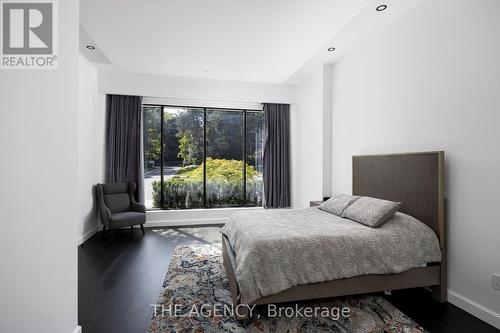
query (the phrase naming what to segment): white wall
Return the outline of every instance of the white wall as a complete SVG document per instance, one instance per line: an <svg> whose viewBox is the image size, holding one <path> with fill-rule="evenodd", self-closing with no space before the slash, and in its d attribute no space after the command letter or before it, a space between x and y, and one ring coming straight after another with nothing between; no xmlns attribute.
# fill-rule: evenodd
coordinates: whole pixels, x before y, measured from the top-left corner
<svg viewBox="0 0 500 333"><path fill-rule="evenodd" d="M304 208L309 206L309 200L321 200L323 192L323 129L321 125L323 118L323 69L320 67L310 74L307 78L297 85L297 92L296 103L291 109L291 147L292 169L292 206L295 208Z"/></svg>
<svg viewBox="0 0 500 333"><path fill-rule="evenodd" d="M78 96L78 0L58 1L59 13L59 70L0 70L0 202L2 231L0 235L0 332L35 332L69 333L74 331L77 325L77 214L78 210L77 195L77 110L75 106Z"/></svg>
<svg viewBox="0 0 500 333"><path fill-rule="evenodd" d="M86 59L80 55L79 62L78 130L78 190L79 216L78 231L79 243L83 242L91 236L97 231L99 222L96 198L94 185L104 181L104 155L105 121L105 95L97 92L98 76L97 69Z"/></svg>
<svg viewBox="0 0 500 333"><path fill-rule="evenodd" d="M419 5L336 63L333 72L333 184L335 192L351 192L351 158L353 154L442 150L446 151L446 166L448 209L449 269L450 301L486 320L500 328L500 292L491 288L491 274L500 271L500 225L498 217L500 174L500 45L499 41L500 23L500 2L496 0L467 1L463 0L422 0Z"/></svg>
<svg viewBox="0 0 500 333"><path fill-rule="evenodd" d="M150 97L161 97L182 99L205 100L233 102L254 102L293 103L295 98L295 87L292 85L284 85L261 83L253 83L206 79L188 78L139 74L130 74L117 71L99 71L99 92L104 93L131 95L136 95Z"/></svg>

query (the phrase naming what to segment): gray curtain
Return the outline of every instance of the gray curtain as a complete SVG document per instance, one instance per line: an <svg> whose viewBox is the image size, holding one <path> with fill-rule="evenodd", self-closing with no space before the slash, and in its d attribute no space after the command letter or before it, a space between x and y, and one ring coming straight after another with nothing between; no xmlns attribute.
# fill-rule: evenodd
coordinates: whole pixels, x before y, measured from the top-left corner
<svg viewBox="0 0 500 333"><path fill-rule="evenodd" d="M290 109L289 104L276 104L264 103L264 143L263 166L264 191L265 195L265 208L277 208L290 207Z"/></svg>
<svg viewBox="0 0 500 333"><path fill-rule="evenodd" d="M105 179L106 183L136 182L137 186L137 190L135 194L136 201L144 203L141 146L141 107L142 97L135 96L107 95L106 136Z"/></svg>

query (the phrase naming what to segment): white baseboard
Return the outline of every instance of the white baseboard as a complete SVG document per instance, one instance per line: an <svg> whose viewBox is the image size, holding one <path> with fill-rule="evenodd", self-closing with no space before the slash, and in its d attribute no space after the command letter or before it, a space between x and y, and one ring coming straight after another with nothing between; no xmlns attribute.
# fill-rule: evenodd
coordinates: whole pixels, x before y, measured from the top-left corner
<svg viewBox="0 0 500 333"><path fill-rule="evenodd" d="M82 333L82 328L81 326L77 326L74 330L73 333Z"/></svg>
<svg viewBox="0 0 500 333"><path fill-rule="evenodd" d="M98 226L96 226L90 230L79 238L77 244L78 246L82 244L90 238L99 231L99 230Z"/></svg>
<svg viewBox="0 0 500 333"><path fill-rule="evenodd" d="M448 301L454 305L473 315L500 330L500 314L497 313L469 299L451 290L448 290Z"/></svg>

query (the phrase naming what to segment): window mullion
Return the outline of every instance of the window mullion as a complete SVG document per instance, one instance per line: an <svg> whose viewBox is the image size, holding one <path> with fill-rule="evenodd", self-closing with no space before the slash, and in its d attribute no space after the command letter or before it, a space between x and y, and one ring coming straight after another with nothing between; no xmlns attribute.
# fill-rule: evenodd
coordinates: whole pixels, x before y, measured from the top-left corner
<svg viewBox="0 0 500 333"><path fill-rule="evenodd" d="M207 156L207 129L206 125L207 121L207 109L203 107L203 113L204 111L203 118L203 207L207 209L207 199L206 194L207 186L207 169L206 171L207 166L206 162Z"/></svg>
<svg viewBox="0 0 500 333"><path fill-rule="evenodd" d="M160 163L160 171L161 175L160 186L160 205L161 209L165 209L164 200L164 165L163 167L164 159L164 108L162 105L160 108Z"/></svg>
<svg viewBox="0 0 500 333"><path fill-rule="evenodd" d="M243 175L243 195L242 206L246 206L246 132L247 114L246 110L243 110L243 116L242 123L243 121L242 132L243 139L242 146L243 147L242 152L243 156L242 157L242 163L243 171L242 169Z"/></svg>

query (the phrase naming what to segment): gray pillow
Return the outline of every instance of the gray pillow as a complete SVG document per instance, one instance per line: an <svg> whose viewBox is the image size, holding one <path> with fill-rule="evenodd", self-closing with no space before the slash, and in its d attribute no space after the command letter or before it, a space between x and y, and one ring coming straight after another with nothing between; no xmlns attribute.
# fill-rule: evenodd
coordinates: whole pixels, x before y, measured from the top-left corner
<svg viewBox="0 0 500 333"><path fill-rule="evenodd" d="M343 211L342 217L358 222L371 227L378 227L380 226L393 217L400 207L402 203L367 197L361 197Z"/></svg>
<svg viewBox="0 0 500 333"><path fill-rule="evenodd" d="M333 196L329 199L321 204L320 204L318 208L326 212L336 215L341 216L342 212L354 202L360 198L359 196L353 196L345 194L338 194Z"/></svg>

